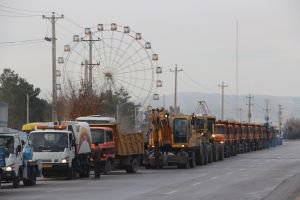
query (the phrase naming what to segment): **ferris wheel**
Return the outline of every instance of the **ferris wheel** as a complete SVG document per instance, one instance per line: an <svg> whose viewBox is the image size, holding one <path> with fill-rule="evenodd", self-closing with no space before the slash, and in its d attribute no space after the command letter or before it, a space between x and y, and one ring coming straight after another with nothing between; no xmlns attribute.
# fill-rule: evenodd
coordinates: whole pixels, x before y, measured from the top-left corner
<svg viewBox="0 0 300 200"><path fill-rule="evenodd" d="M151 43L143 39L142 34L131 30L129 26L121 26L114 23L110 24L99 24L93 28L86 28L82 33L73 36L73 42L64 46L64 52L62 56L58 58L58 73L60 77L58 81L62 95L71 89L78 91L85 89L91 91L95 94L100 94L108 91L115 92L122 90L127 91L133 102L144 105L152 100L159 100L158 88L162 88L162 82L159 78L163 68L158 65L158 55L153 51Z"/></svg>

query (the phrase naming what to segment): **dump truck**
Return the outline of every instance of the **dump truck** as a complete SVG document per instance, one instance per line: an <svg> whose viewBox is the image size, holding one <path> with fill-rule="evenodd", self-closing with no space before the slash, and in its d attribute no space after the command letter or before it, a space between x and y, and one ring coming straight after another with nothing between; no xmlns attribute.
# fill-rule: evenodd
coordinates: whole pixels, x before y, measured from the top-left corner
<svg viewBox="0 0 300 200"><path fill-rule="evenodd" d="M1 182L12 183L14 188L19 187L21 180L25 186L34 185L36 184L36 178L41 176L41 163L37 160L32 160L32 149L29 143L27 143L27 137L26 133L11 129L7 128L0 128L0 164L2 167L0 171L1 175Z"/></svg>
<svg viewBox="0 0 300 200"><path fill-rule="evenodd" d="M102 171L106 174L109 174L112 170L121 169L125 169L127 173L137 173L139 165L143 157L144 149L144 133L121 133L118 129L117 124L113 123L105 123L101 124L90 124L92 140L93 141L91 145L93 151L97 143L102 151L101 160Z"/></svg>
<svg viewBox="0 0 300 200"><path fill-rule="evenodd" d="M216 135L215 139L221 143L224 144L224 156L225 158L230 157L234 155L236 155L236 144L234 134L235 136L235 126L234 122L230 122L225 120L218 120L216 123L215 127L215 132L214 134Z"/></svg>
<svg viewBox="0 0 300 200"><path fill-rule="evenodd" d="M67 177L69 180L78 176L83 177L89 177L90 173L90 159L92 138L89 126L86 122L65 121L60 123L60 125L41 125L36 127L36 130L30 132L29 137L30 144L33 148L33 160L41 160L42 164L42 172L44 177Z"/></svg>

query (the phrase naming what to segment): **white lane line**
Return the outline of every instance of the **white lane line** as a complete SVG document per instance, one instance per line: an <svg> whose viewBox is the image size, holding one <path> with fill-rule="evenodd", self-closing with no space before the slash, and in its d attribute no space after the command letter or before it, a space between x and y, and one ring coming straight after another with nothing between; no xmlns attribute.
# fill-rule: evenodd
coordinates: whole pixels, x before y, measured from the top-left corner
<svg viewBox="0 0 300 200"><path fill-rule="evenodd" d="M178 192L177 191L177 190L173 190L164 194L168 195L171 194Z"/></svg>
<svg viewBox="0 0 300 200"><path fill-rule="evenodd" d="M213 177L210 179L214 180L218 178L219 177Z"/></svg>
<svg viewBox="0 0 300 200"><path fill-rule="evenodd" d="M229 175L233 174L233 172L228 172L224 175Z"/></svg>
<svg viewBox="0 0 300 200"><path fill-rule="evenodd" d="M199 185L204 182L197 182L191 185L195 186Z"/></svg>

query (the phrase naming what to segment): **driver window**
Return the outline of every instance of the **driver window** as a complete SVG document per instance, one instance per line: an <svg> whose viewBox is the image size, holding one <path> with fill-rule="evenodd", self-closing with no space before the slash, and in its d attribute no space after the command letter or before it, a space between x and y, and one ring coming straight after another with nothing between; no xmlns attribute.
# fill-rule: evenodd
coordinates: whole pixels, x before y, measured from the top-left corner
<svg viewBox="0 0 300 200"><path fill-rule="evenodd" d="M109 142L113 141L113 135L112 131L106 131L106 142Z"/></svg>

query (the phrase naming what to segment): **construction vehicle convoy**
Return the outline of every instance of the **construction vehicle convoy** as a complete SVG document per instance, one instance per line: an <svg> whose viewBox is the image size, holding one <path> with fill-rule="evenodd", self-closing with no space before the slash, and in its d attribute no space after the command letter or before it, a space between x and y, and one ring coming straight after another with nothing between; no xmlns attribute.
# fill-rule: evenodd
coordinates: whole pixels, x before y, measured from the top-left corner
<svg viewBox="0 0 300 200"><path fill-rule="evenodd" d="M163 109L153 109L150 115L152 127L149 138L149 144L145 153L144 164L146 168L161 168L165 166L170 166L175 165L181 168L193 168L197 165L204 165L211 162L223 159L223 141L219 141L215 140L214 127L216 118L206 113L187 115L173 115L171 119L169 113ZM205 107L207 105L203 102L199 102L202 109L199 110L206 110Z"/></svg>
<svg viewBox="0 0 300 200"><path fill-rule="evenodd" d="M40 125L36 127L36 130L30 132L29 137L29 141L33 149L33 160L41 160L42 164L42 172L44 177L50 177L65 176L70 179L78 176L83 177L89 177L90 173L90 159L92 138L89 125L84 122L67 121L62 123L59 125Z"/></svg>
<svg viewBox="0 0 300 200"><path fill-rule="evenodd" d="M103 117L96 115L92 116L80 117L75 120L80 121L84 121L90 123L91 134L92 138L92 152L95 147L97 143L102 150L101 163L103 174L109 174L112 170L117 169L125 169L127 173L136 173L139 165L143 157L144 149L144 133L121 133L118 129L115 118Z"/></svg>
<svg viewBox="0 0 300 200"><path fill-rule="evenodd" d="M8 183L12 183L14 188L18 188L21 180L25 186L31 185L35 185L37 177L41 176L41 165L39 161L32 159L32 150L31 145L27 143L27 137L26 133L11 129L7 128L0 128L0 168L1 166L0 175L0 185L2 181L3 182Z"/></svg>
<svg viewBox="0 0 300 200"><path fill-rule="evenodd" d="M180 168L193 168L197 165L203 165L242 153L259 150L282 144L282 140L278 135L278 131L267 123L263 125L220 120L219 121L207 111L205 102L199 102L201 112L197 111L191 115L175 114L170 115L166 109L153 109L150 114L151 128L148 138L147 147L144 147L144 133L120 133L115 118L96 116L79 117L76 121L64 121L59 123L45 122L31 123L23 126L23 132L0 127L0 182L12 182L14 187L18 187L21 179L25 185L34 185L38 176L50 177L55 176L65 176L70 179L78 176L83 177L88 177L92 166L92 160L90 156L97 143L102 150L101 160L104 174L108 174L115 169L124 169L129 173L136 173L142 160L146 168L160 168L174 165Z"/></svg>

